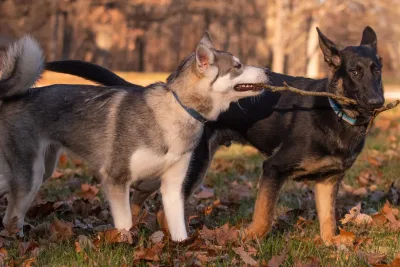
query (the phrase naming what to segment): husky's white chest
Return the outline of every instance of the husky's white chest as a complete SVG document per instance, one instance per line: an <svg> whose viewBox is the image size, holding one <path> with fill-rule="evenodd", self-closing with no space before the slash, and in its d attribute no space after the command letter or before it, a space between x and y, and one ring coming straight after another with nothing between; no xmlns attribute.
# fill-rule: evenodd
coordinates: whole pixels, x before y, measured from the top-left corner
<svg viewBox="0 0 400 267"><path fill-rule="evenodd" d="M181 151L170 151L163 155L159 154L152 150L147 148L142 148L135 151L132 155L130 161L130 170L132 175L132 179L135 180L147 178L156 176L161 174L179 160L182 156Z"/></svg>

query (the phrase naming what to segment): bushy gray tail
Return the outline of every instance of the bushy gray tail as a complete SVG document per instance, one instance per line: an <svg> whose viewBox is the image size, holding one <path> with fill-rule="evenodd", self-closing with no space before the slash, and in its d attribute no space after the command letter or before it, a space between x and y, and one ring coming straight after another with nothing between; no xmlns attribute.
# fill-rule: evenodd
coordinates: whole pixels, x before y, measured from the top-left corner
<svg viewBox="0 0 400 267"><path fill-rule="evenodd" d="M0 82L0 98L9 97L14 95L23 93L33 86L40 76L43 71L44 65L43 53L37 41L29 36L25 36L20 39L9 47L6 54L3 58L3 69L1 69Z"/></svg>

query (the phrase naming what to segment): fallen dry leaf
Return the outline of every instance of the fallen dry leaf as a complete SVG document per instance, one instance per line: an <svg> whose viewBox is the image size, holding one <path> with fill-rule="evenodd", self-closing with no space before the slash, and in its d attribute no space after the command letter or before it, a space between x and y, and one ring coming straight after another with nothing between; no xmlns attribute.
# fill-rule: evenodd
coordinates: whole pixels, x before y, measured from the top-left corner
<svg viewBox="0 0 400 267"><path fill-rule="evenodd" d="M383 208L382 207L382 212L389 222L389 227L394 230L399 230L400 228L400 221L395 217L399 215L399 210L397 209L392 208L391 203L390 205L389 201L386 201L386 202Z"/></svg>
<svg viewBox="0 0 400 267"><path fill-rule="evenodd" d="M342 220L341 218L341 223L344 224L351 222L357 225L366 224L372 224L373 221L371 216L366 214L361 213L361 203L359 203L359 204L350 209L349 213L345 215L345 216Z"/></svg>
<svg viewBox="0 0 400 267"><path fill-rule="evenodd" d="M81 187L81 192L79 194L82 198L88 200L92 199L98 194L99 190L96 186L87 184L82 184Z"/></svg>
<svg viewBox="0 0 400 267"><path fill-rule="evenodd" d="M20 258L21 257L25 256L28 253L34 250L34 249L39 247L39 245L34 241L29 241L27 242L23 242L19 243L18 250Z"/></svg>
<svg viewBox="0 0 400 267"><path fill-rule="evenodd" d="M125 230L111 229L99 233L95 240L94 244L95 244L97 248L103 242L111 244L114 243L124 243L133 244L133 237L131 232Z"/></svg>
<svg viewBox="0 0 400 267"><path fill-rule="evenodd" d="M162 250L163 246L161 243L158 243L156 244L150 248L146 248L142 247L138 249L134 252L134 260L136 261L141 260L156 261L160 261L160 257L159 255Z"/></svg>
<svg viewBox="0 0 400 267"><path fill-rule="evenodd" d="M204 187L202 187L200 192L194 195L195 198L200 199L204 199L213 198L214 196L214 190L212 188L208 188L203 186Z"/></svg>
<svg viewBox="0 0 400 267"><path fill-rule="evenodd" d="M152 244L160 243L163 239L165 235L163 231L157 231L155 232L151 235L149 239L154 243Z"/></svg>
<svg viewBox="0 0 400 267"><path fill-rule="evenodd" d="M64 174L64 173L57 170L55 170L52 175L51 178L53 179L57 179L63 176Z"/></svg>
<svg viewBox="0 0 400 267"><path fill-rule="evenodd" d="M61 153L61 156L60 154L58 164L61 168L65 168L66 167L68 162L68 158L66 154L67 153Z"/></svg>
<svg viewBox="0 0 400 267"><path fill-rule="evenodd" d="M387 264L371 264L375 267L400 267L400 253L398 253L395 257L395 258L391 263Z"/></svg>
<svg viewBox="0 0 400 267"><path fill-rule="evenodd" d="M8 255L8 251L3 247L1 247L0 250L0 266L4 266L4 262Z"/></svg>
<svg viewBox="0 0 400 267"><path fill-rule="evenodd" d="M138 216L132 216L132 223L133 221L132 227L138 227L142 225L143 226L152 232L154 232L157 228L157 223L158 217L157 219L158 213L157 215L153 213L146 210L142 210L144 211Z"/></svg>
<svg viewBox="0 0 400 267"><path fill-rule="evenodd" d="M36 263L36 259L34 258L29 258L25 260L24 260L21 265L23 267L31 267L32 265L32 264Z"/></svg>
<svg viewBox="0 0 400 267"><path fill-rule="evenodd" d="M213 229L209 229L205 226L203 226L203 228L201 232L201 238L209 241L217 243L219 245L225 246L228 243L232 243L238 240L239 236L239 232L235 228L231 227L227 224L223 225L222 227Z"/></svg>
<svg viewBox="0 0 400 267"><path fill-rule="evenodd" d="M253 259L243 248L244 247L239 247L235 248L232 248L232 249L236 254L240 256L241 260L246 264L252 266L257 266L258 264L258 262Z"/></svg>
<svg viewBox="0 0 400 267"><path fill-rule="evenodd" d="M81 253L82 251L81 244L80 246L79 242L75 241L74 246L75 244L75 250L77 253Z"/></svg>
<svg viewBox="0 0 400 267"><path fill-rule="evenodd" d="M385 260L387 256L383 254L375 253L371 253L359 251L358 253L357 251L357 255L360 259L369 264L376 264L380 263L384 260Z"/></svg>
<svg viewBox="0 0 400 267"><path fill-rule="evenodd" d="M281 266L284 262L286 258L287 254L287 249L285 249L282 253L278 255L274 255L271 259L271 260L268 261L267 266L270 267L277 267Z"/></svg>
<svg viewBox="0 0 400 267"><path fill-rule="evenodd" d="M333 237L333 242L337 247L341 247L341 245L343 245L347 247L353 247L356 237L354 233L346 231L339 227L340 232L339 235Z"/></svg>
<svg viewBox="0 0 400 267"><path fill-rule="evenodd" d="M71 238L74 234L72 229L73 227L72 223L64 222L60 220L56 217L53 222L51 224L49 228L50 234L51 234L51 238L49 238L53 241L56 241L63 240Z"/></svg>

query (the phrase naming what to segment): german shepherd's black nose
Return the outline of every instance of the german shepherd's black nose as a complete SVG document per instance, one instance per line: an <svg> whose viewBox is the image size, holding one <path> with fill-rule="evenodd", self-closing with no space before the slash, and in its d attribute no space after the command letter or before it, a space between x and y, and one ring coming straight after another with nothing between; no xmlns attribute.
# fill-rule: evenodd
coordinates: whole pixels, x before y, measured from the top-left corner
<svg viewBox="0 0 400 267"><path fill-rule="evenodd" d="M373 108L378 108L382 107L383 103L384 105L384 101L383 97L378 97L376 98L368 99L368 104Z"/></svg>

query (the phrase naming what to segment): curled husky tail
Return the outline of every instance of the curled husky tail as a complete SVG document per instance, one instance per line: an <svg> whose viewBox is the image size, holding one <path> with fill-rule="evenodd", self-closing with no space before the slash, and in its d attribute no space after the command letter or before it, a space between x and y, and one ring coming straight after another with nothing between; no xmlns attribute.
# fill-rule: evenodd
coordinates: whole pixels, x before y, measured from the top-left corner
<svg viewBox="0 0 400 267"><path fill-rule="evenodd" d="M38 43L34 39L29 36L25 36L9 47L6 54L3 58L3 68L0 77L0 98L8 97L25 92L27 90L34 85L39 78L43 70L44 62L43 57L43 53Z"/></svg>

